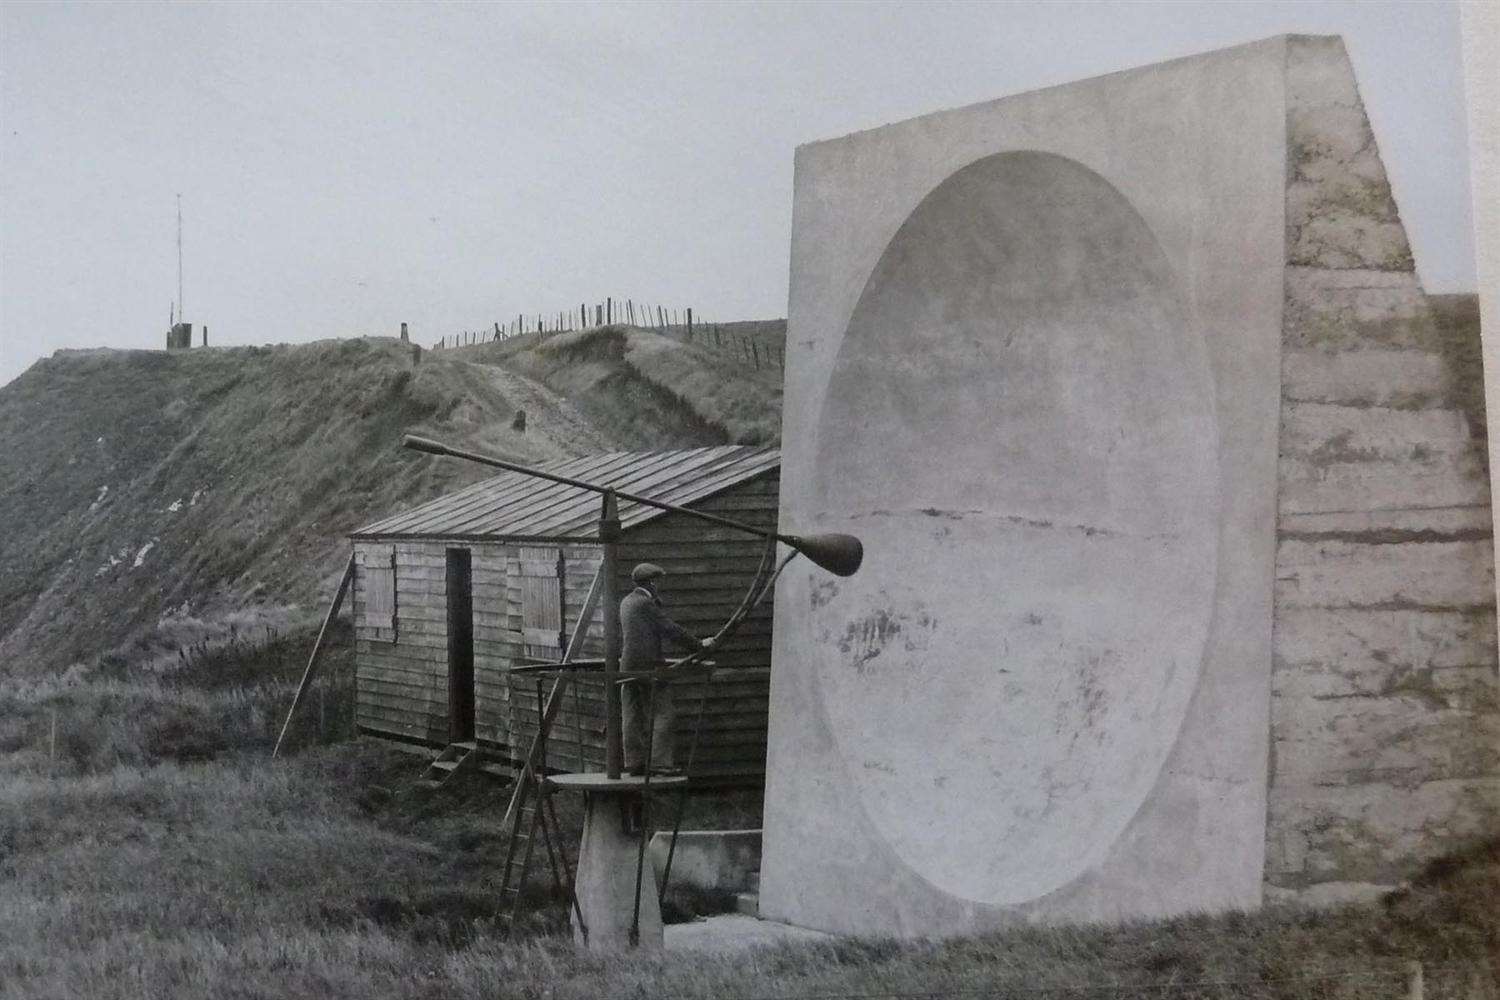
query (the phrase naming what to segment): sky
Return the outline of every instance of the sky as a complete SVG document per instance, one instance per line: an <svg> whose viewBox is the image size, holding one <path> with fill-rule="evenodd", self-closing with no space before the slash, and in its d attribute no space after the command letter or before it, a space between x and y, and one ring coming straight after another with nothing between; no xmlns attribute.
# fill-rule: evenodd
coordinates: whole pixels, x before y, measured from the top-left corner
<svg viewBox="0 0 1500 1000"><path fill-rule="evenodd" d="M568 4L0 4L0 385L60 347L161 348L177 294L176 197L183 199L185 319L209 327L210 344L258 344L397 333L404 320L417 342L611 296L687 308L713 321L785 316L795 146L918 115L1288 32L1343 34L1425 285L1434 292L1475 290L1458 7L1450 3Z"/></svg>

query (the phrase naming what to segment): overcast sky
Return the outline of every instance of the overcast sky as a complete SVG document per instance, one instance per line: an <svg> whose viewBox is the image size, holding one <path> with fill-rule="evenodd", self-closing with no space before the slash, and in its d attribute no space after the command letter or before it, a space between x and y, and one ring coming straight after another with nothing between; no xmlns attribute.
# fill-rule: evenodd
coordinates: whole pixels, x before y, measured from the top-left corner
<svg viewBox="0 0 1500 1000"><path fill-rule="evenodd" d="M0 385L58 347L161 347L176 293L175 195L184 199L186 319L209 326L211 344L249 344L395 332L405 319L417 341L613 295L686 307L718 320L785 316L793 147L924 113L1288 32L1343 34L1429 291L1474 290L1458 9L1449 3L510 5L2 5L0 19Z"/></svg>

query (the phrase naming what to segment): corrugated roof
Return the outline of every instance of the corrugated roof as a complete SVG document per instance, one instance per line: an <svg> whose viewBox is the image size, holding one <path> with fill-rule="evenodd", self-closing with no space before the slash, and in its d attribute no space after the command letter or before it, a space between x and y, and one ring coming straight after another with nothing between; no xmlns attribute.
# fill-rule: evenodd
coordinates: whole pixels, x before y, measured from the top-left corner
<svg viewBox="0 0 1500 1000"><path fill-rule="evenodd" d="M352 537L420 537L596 539L601 499L596 492L550 482L511 471L353 531ZM681 506L692 504L779 467L778 447L721 446L696 449L653 452L617 452L539 464L538 469L622 490ZM622 527L627 529L664 515L660 509L622 500L619 509Z"/></svg>

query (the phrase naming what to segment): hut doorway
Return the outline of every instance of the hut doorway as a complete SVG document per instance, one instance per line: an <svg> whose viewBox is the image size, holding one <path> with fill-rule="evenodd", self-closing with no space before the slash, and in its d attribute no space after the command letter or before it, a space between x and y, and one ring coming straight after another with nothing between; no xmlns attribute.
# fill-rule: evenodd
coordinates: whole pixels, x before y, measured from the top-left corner
<svg viewBox="0 0 1500 1000"><path fill-rule="evenodd" d="M446 581L448 656L449 741L455 743L475 739L475 721L474 645L471 554L468 548L447 548L446 553Z"/></svg>

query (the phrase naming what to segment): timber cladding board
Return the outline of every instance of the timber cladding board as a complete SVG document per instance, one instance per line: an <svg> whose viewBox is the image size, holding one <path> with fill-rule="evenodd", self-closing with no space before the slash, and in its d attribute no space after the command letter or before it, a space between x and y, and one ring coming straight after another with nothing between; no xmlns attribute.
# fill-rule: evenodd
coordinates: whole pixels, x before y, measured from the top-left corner
<svg viewBox="0 0 1500 1000"><path fill-rule="evenodd" d="M716 747L743 764L748 772L763 770L769 670L728 671L709 683L682 683L677 693L678 714L674 733L684 755L697 727L701 702L703 723L699 738L700 752ZM575 752L580 719L587 745L598 750L602 745L604 696L601 676L587 673L571 686L562 703L553 753L566 762L570 738ZM511 674L512 731L526 741L535 733L538 706L537 680L535 675Z"/></svg>
<svg viewBox="0 0 1500 1000"><path fill-rule="evenodd" d="M1269 895L1280 899L1327 882L1384 889L1407 878L1422 861L1500 827L1500 694L1497 690L1493 546L1481 396L1477 396L1479 333L1443 323L1422 289L1351 73L1331 71L1315 57L1323 42L1293 43L1288 52L1289 169L1283 346L1282 413L1266 879Z"/></svg>
<svg viewBox="0 0 1500 1000"><path fill-rule="evenodd" d="M596 528L599 500L590 492L508 472L356 531L354 538L378 537L513 538L528 540L584 539L590 537ZM543 465L543 469L688 506L703 501L779 465L779 451L770 447L722 446L668 452L603 454ZM623 500L620 509L622 523L628 528L658 516L655 510Z"/></svg>

